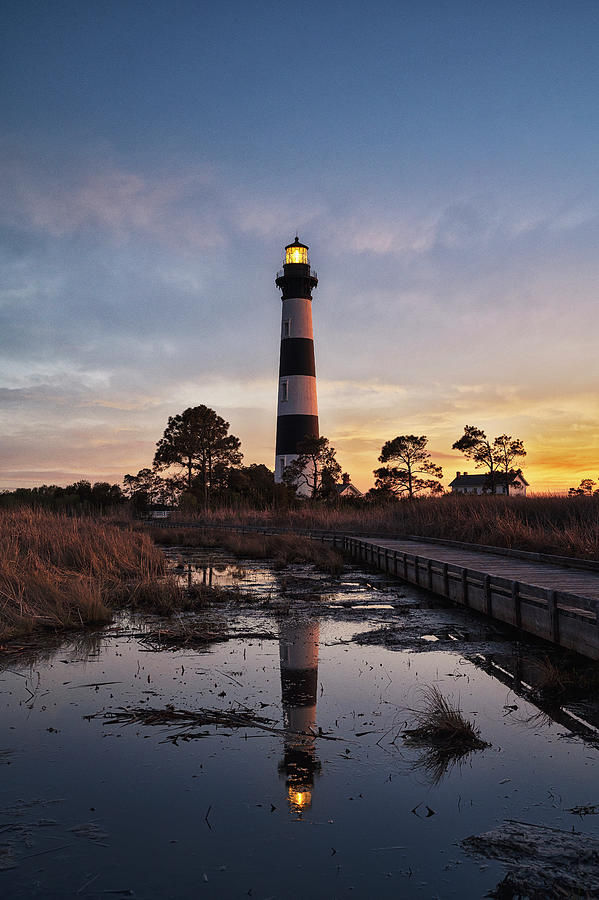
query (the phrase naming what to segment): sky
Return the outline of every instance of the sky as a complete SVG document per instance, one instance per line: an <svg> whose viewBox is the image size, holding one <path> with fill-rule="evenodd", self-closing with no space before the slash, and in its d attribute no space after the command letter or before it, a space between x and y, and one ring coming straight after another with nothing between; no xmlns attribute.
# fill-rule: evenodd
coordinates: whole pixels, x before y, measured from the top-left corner
<svg viewBox="0 0 599 900"><path fill-rule="evenodd" d="M426 434L434 460L444 466L445 481L474 466L451 448L467 424L523 439L528 452L523 470L534 492L561 491L599 473L598 325L599 244L599 6L595 1L453 2L235 2L104 0L50 3L4 0L0 13L0 258L0 489L89 479L116 482L150 464L169 416L203 403L225 418L242 443L244 462L273 466L281 301L273 279L296 232L307 245L320 281L313 302L320 427L358 488L368 489L382 444L400 434Z"/></svg>

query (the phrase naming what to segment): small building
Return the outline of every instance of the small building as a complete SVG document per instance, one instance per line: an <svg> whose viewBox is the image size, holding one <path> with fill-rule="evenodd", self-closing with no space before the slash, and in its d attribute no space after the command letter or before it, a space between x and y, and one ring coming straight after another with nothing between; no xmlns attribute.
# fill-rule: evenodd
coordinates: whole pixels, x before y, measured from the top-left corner
<svg viewBox="0 0 599 900"><path fill-rule="evenodd" d="M171 512L171 508L164 505L154 504L149 507L148 512L148 518L153 519L166 519L170 518Z"/></svg>
<svg viewBox="0 0 599 900"><path fill-rule="evenodd" d="M480 474L470 475L466 472L458 472L450 485L452 493L462 493L485 494L491 492L488 474ZM513 496L526 496L526 490L529 485L521 471L521 469L509 475L501 474L495 474L495 493Z"/></svg>
<svg viewBox="0 0 599 900"><path fill-rule="evenodd" d="M360 498L364 496L360 490L352 484L348 473L343 473L341 483L335 485L335 489L339 497L348 498Z"/></svg>

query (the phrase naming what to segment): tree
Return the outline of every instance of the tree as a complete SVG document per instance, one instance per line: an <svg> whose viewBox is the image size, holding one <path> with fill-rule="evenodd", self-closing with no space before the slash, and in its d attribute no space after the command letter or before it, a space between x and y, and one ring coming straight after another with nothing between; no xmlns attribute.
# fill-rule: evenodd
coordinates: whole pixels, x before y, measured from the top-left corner
<svg viewBox="0 0 599 900"><path fill-rule="evenodd" d="M595 489L596 482L590 478L582 479L577 488L571 487L568 492L569 496L589 496L594 495L599 496L599 489Z"/></svg>
<svg viewBox="0 0 599 900"><path fill-rule="evenodd" d="M274 487L274 474L266 465L253 463L248 466L243 466L229 469L227 484L227 490L228 494L243 500L256 507L264 507L272 504Z"/></svg>
<svg viewBox="0 0 599 900"><path fill-rule="evenodd" d="M495 438L493 443L488 439L484 431L475 426L467 425L461 438L452 445L452 449L456 449L463 453L466 458L473 460L476 468L487 468L489 492L495 494L498 474L507 478L521 471L513 469L512 464L516 458L526 456L526 451L522 441L505 434Z"/></svg>
<svg viewBox="0 0 599 900"><path fill-rule="evenodd" d="M125 475L123 479L124 492L138 509L143 509L152 504L164 504L175 501L179 493L173 479L161 477L155 469L143 468L135 475Z"/></svg>
<svg viewBox="0 0 599 900"><path fill-rule="evenodd" d="M495 438L493 444L493 452L498 470L507 477L519 471L514 469L512 465L517 458L526 456L526 451L523 443L521 439L514 439L510 436L504 434Z"/></svg>
<svg viewBox="0 0 599 900"><path fill-rule="evenodd" d="M332 494L336 480L341 473L341 467L337 462L334 448L329 445L329 440L325 437L307 437L297 444L298 457L284 469L283 479L286 484L295 487L298 492L302 493L302 488L306 489L307 495L313 499L325 499Z"/></svg>
<svg viewBox="0 0 599 900"><path fill-rule="evenodd" d="M379 460L383 463L398 461L400 465L387 465L374 470L376 489L390 491L397 497L405 495L411 498L424 491L435 493L442 493L443 489L439 481L442 476L442 468L432 462L431 455L427 449L428 440L427 436L403 435L388 441L383 445ZM421 478L422 474L432 476L428 478Z"/></svg>
<svg viewBox="0 0 599 900"><path fill-rule="evenodd" d="M240 450L240 442L238 438L228 433L229 424L213 410L203 405L187 409L177 416L170 417L162 439L158 442L153 464L159 471L175 466L184 473L184 483L186 490L192 492L196 487L201 493L205 507L216 482L222 478L223 467L237 466L241 461L243 456Z"/></svg>

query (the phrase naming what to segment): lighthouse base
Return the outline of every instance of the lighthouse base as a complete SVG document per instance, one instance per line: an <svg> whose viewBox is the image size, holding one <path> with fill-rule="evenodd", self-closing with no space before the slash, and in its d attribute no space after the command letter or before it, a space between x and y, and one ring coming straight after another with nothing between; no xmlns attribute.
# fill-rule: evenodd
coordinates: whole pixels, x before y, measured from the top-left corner
<svg viewBox="0 0 599 900"><path fill-rule="evenodd" d="M283 475L285 468L298 458L298 454L288 454L284 455L277 455L275 458L275 484L283 483ZM307 498L311 496L312 491L309 483L302 479L300 483L296 485L297 496ZM311 466L304 470L309 477L311 473ZM308 477L309 482L312 480Z"/></svg>

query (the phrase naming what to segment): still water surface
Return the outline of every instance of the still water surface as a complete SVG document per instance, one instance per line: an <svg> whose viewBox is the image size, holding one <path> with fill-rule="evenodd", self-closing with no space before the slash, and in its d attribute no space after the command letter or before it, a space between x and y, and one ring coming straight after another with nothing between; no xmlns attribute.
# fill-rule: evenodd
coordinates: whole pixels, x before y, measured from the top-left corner
<svg viewBox="0 0 599 900"><path fill-rule="evenodd" d="M281 572L262 562L236 563L224 555L173 550L170 555L181 579L238 585L255 599L240 609L224 606L210 614L221 616L234 631L277 635L272 638L238 638L203 649L151 652L137 638L149 621L122 619L114 627L27 660L13 658L0 674L1 729L0 734L0 891L5 898L61 897L216 898L483 897L506 873L500 864L469 857L458 844L509 819L598 833L597 816L575 817L568 809L598 801L599 754L591 736L578 735L551 719L526 720L539 710L475 663L477 650L490 650L486 626L408 586L353 568L338 581L328 581L309 567L291 567ZM457 700L491 746L443 772L420 750L407 747L400 736L423 686L433 684ZM194 729L198 737L173 743L169 726L108 725L98 712L137 707L163 709L170 704L178 709L250 709L271 720L277 732L209 725ZM356 644L352 637L403 620L411 645ZM506 661L514 649L504 634L496 633L493 648ZM468 653L462 639L469 627L474 636Z"/></svg>

